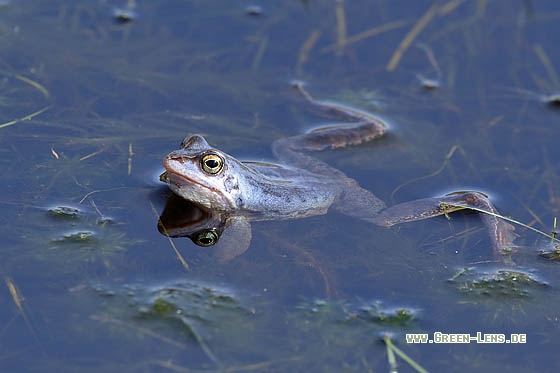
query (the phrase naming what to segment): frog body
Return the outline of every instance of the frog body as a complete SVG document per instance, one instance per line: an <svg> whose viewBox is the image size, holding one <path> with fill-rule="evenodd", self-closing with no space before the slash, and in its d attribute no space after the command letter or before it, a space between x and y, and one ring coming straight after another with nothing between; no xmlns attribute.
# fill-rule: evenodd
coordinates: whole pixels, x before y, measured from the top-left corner
<svg viewBox="0 0 560 373"><path fill-rule="evenodd" d="M312 152L355 145L384 136L388 127L385 121L369 113L337 104L315 101L300 83L294 87L306 100L309 105L326 116L333 117L346 122L317 129L305 134L278 139L272 145L272 150L279 163L243 162L224 152L213 147L200 135L192 135L184 139L179 149L171 152L162 160L166 171L161 177L175 194L204 208L220 212L225 220L231 219L227 226L235 225L242 228L249 240L242 240L247 247L250 241L250 221L296 219L325 214L332 208L345 214L382 226L387 226L434 217L463 209L476 208L496 214L496 210L486 195L477 191L457 192L443 196L407 202L387 208L384 202L339 170L312 156ZM515 237L512 226L494 215L484 214L483 220L487 227L496 252L501 252L510 247ZM238 255L248 249L238 247L229 251ZM226 254L222 260L232 259Z"/></svg>

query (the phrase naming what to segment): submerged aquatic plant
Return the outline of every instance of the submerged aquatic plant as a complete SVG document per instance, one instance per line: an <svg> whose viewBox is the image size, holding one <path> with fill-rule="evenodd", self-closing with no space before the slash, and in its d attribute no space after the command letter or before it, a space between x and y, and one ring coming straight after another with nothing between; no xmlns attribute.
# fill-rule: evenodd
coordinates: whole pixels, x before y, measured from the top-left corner
<svg viewBox="0 0 560 373"><path fill-rule="evenodd" d="M98 215L82 209L70 206L55 206L47 209L47 214L51 217L51 228L54 220L54 226L58 226L59 231L52 236L45 247L45 242L38 243L40 247L46 248L36 252L37 257L51 260L60 261L70 268L87 265L100 264L106 269L112 268L111 262L115 255L119 255L131 245L138 243L138 240L130 240L122 229L122 225L107 217Z"/></svg>
<svg viewBox="0 0 560 373"><path fill-rule="evenodd" d="M218 341L231 341L233 346L244 345L243 341L253 332L255 309L246 306L244 297L230 289L190 280L180 280L162 284L111 286L104 285L97 287L98 294L111 297L113 306L103 315L96 315L96 319L120 327L126 327L135 334L139 333L143 335L158 339L170 346L191 350L193 345L200 347L206 359L219 369L223 367L222 359L217 358L228 355L222 348L229 344L220 342L222 349L220 355L214 348ZM123 301L128 303L128 307L123 307ZM252 344L247 342L247 349Z"/></svg>
<svg viewBox="0 0 560 373"><path fill-rule="evenodd" d="M341 351L351 345L355 345L357 340L361 342L358 347L354 346L353 351L362 358L373 353L371 349L371 344L377 342L380 334L387 347L386 351L388 360L395 362L393 345L390 339L394 339L403 332L411 332L416 329L415 322L419 313L417 309L404 306L390 307L379 301L369 302L357 301L352 303L319 299L305 300L296 306L294 311L288 314L289 322L296 325L305 336L299 338L310 343L309 338L320 339L312 342L319 346L331 346L326 356L324 351L315 351L311 345L299 347L318 359L327 362L340 349ZM423 371L421 367L406 355L403 351L399 350L400 357L404 359L408 358L412 364L413 368L420 367L419 371Z"/></svg>
<svg viewBox="0 0 560 373"><path fill-rule="evenodd" d="M458 289L465 294L476 297L487 296L491 299L507 298L516 299L525 298L530 296L533 290L547 286L547 284L538 280L529 273L507 269L499 269L493 272L479 273L475 272L473 267L469 269L463 269L453 276L449 281L457 284Z"/></svg>

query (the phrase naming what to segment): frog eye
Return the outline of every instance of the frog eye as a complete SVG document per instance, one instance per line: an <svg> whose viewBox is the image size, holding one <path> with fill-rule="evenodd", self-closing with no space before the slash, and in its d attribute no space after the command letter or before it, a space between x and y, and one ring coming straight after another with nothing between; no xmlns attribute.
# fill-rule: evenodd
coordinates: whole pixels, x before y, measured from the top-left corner
<svg viewBox="0 0 560 373"><path fill-rule="evenodd" d="M218 242L219 236L218 232L213 229L209 229L211 230L203 230L195 234L193 238L194 243L199 246L206 247L212 246Z"/></svg>
<svg viewBox="0 0 560 373"><path fill-rule="evenodd" d="M201 167L206 173L211 174L216 174L220 172L223 168L224 163L222 158L216 154L212 153L209 153L201 157L200 163Z"/></svg>

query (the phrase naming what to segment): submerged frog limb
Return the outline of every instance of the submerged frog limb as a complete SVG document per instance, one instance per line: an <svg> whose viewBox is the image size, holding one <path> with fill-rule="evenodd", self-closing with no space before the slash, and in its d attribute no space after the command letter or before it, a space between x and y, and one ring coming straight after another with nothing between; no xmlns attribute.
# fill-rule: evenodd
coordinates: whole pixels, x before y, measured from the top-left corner
<svg viewBox="0 0 560 373"><path fill-rule="evenodd" d="M501 254L508 252L511 248L516 235L513 226L497 216L498 212L485 194L474 191L465 191L455 192L439 197L421 199L407 202L386 208L385 203L370 192L362 188L353 180L345 177L348 185L331 206L339 211L347 215L369 221L377 225L389 227L397 224L416 221L447 214L457 211L473 208L489 212L490 214L479 213L488 230L495 254ZM301 82L295 82L294 87L318 113L331 118L336 118L352 123L348 125L336 125L320 128L303 135L277 140L273 145L273 151L277 147L283 150L274 152L277 157L286 159L286 154L292 155L288 150L294 149L294 153L298 150L303 149L307 151L320 150L355 145L375 139L384 135L388 126L379 118L368 113L342 105L334 103L316 101L304 88ZM332 167L328 166L328 172L333 172Z"/></svg>
<svg viewBox="0 0 560 373"><path fill-rule="evenodd" d="M337 177L337 180L333 180L333 184L346 184L344 189L349 187L353 189L358 188L376 198L373 194L359 187L355 181L347 177L343 172L332 167L304 152L309 152L340 148L358 145L381 137L386 133L388 126L384 120L367 112L336 103L317 101L306 91L301 82L294 82L293 87L306 101L309 108L321 116L336 120L336 123L316 128L304 134L278 139L272 143L272 151L275 157L284 163L293 165L320 175ZM379 199L376 203L381 209L385 205Z"/></svg>
<svg viewBox="0 0 560 373"><path fill-rule="evenodd" d="M338 148L357 145L383 136L387 130L387 125L382 119L367 112L333 102L324 102L315 100L304 88L302 82L294 82L293 85L297 92L304 97L311 109L319 115L325 117L334 119L341 122L327 126L317 128L303 135L290 137L293 146L297 146L299 150L304 150L309 151Z"/></svg>
<svg viewBox="0 0 560 373"><path fill-rule="evenodd" d="M488 231L495 254L505 254L509 252L514 244L514 240L517 236L514 232L514 227L504 220L499 218L497 209L493 206L487 196L482 193L474 191L462 191L448 194L444 196L415 200L395 205L381 211L376 215L372 217L363 219L370 221L374 224L387 227L403 223L416 221L443 215L446 215L456 211L473 209L487 211L489 214L477 212L481 217Z"/></svg>

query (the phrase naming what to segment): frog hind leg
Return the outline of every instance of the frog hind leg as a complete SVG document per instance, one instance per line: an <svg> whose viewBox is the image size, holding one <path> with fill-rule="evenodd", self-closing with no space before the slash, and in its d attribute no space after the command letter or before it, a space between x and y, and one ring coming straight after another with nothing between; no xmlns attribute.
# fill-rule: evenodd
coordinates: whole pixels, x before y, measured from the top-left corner
<svg viewBox="0 0 560 373"><path fill-rule="evenodd" d="M388 126L384 120L368 112L336 103L319 101L315 100L304 88L300 82L296 82L292 85L300 95L305 99L312 111L316 112L320 116L336 120L337 123L330 124L313 130L304 135L296 136L292 141L297 148L302 150L313 151L338 148L349 146L354 146L381 137L386 133Z"/></svg>
<svg viewBox="0 0 560 373"><path fill-rule="evenodd" d="M314 158L303 153L358 145L384 136L388 127L384 120L368 112L345 106L337 103L316 101L303 87L300 82L293 85L299 93L307 102L310 107L321 116L337 120L337 122L317 128L304 134L275 140L272 145L272 151L276 158L285 163L297 165L301 168L305 168L315 173L332 176L345 177L343 173Z"/></svg>
<svg viewBox="0 0 560 373"><path fill-rule="evenodd" d="M485 211L489 213L483 213L479 212L490 236L495 254L503 254L509 251L513 246L513 242L516 236L513 226L497 216L498 212L486 195L479 192L471 191L464 191L451 193L441 197L421 199L403 203L389 207L373 217L366 219L378 225L387 227L402 223L415 221L448 214L455 211L472 209Z"/></svg>
<svg viewBox="0 0 560 373"><path fill-rule="evenodd" d="M369 191L361 187L353 180L347 179L348 184L342 193L335 201L332 206L332 208L346 215L368 221L372 221L379 212L385 210L386 206L384 202Z"/></svg>

